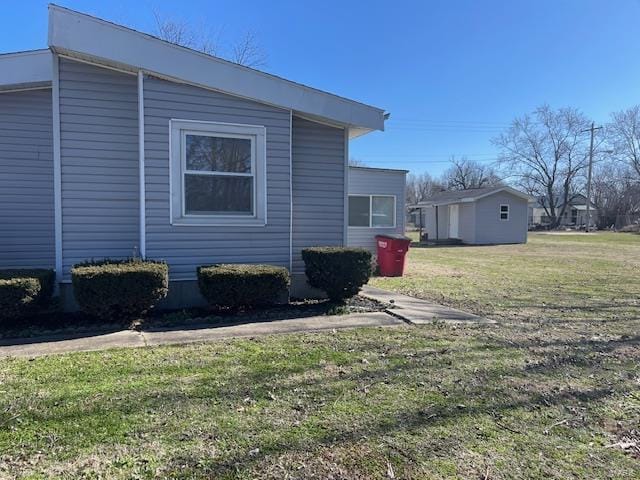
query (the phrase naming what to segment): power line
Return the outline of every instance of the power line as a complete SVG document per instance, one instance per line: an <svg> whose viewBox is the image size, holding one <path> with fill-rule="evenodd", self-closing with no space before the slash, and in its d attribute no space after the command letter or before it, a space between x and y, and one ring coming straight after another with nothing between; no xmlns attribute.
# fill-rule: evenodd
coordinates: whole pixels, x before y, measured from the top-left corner
<svg viewBox="0 0 640 480"><path fill-rule="evenodd" d="M397 158L402 157L406 158L413 157L427 158L436 157L447 157L449 160L452 156L461 157L473 157L477 156L490 157L495 157L495 152L491 153L457 153L435 154L424 153L418 154L367 154L366 157L385 157L383 158L393 157Z"/></svg>
<svg viewBox="0 0 640 480"><path fill-rule="evenodd" d="M430 160L427 159L423 160L412 160L408 161L404 160L400 162L403 164L439 164L437 163L447 164L451 163L451 160ZM387 160L369 160L364 156L358 159L367 164L384 164L393 163L394 156L389 156ZM500 160L497 158L490 158L492 159L487 159L473 160L479 163L496 163Z"/></svg>
<svg viewBox="0 0 640 480"><path fill-rule="evenodd" d="M414 123L419 124L450 124L457 125L455 124L466 125L478 125L501 126L509 126L513 124L510 122L483 121L467 120L447 120L425 119L415 119L403 117L398 117L392 116L388 122Z"/></svg>

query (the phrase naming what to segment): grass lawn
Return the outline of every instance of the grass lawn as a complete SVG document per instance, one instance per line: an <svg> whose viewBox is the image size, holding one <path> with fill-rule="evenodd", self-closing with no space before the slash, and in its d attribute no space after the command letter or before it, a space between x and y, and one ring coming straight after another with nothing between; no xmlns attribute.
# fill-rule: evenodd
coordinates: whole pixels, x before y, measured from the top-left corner
<svg viewBox="0 0 640 480"><path fill-rule="evenodd" d="M640 317L640 235L608 233L586 234L554 234L530 233L528 243L522 245L422 247L414 247L410 252L407 275L400 278L376 278L371 283L376 286L439 302L503 320L544 322L548 321L614 320Z"/></svg>
<svg viewBox="0 0 640 480"><path fill-rule="evenodd" d="M640 235L563 236L533 235L527 246L412 249L409 275L403 279L375 279L376 285L396 289L492 315L501 320L501 325L400 327L232 340L212 344L85 353L32 359L0 360L0 478L329 478L471 478L475 479L548 478L622 479L640 477L640 308L637 275L640 258Z"/></svg>

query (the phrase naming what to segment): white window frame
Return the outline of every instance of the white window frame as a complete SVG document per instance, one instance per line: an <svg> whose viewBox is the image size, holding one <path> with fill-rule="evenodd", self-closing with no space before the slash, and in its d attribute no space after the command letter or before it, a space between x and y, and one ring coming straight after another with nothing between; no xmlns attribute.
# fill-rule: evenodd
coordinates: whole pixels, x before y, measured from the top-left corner
<svg viewBox="0 0 640 480"><path fill-rule="evenodd" d="M395 195L361 194L349 194L347 200L352 197L369 197L369 226L351 226L349 223L349 219L347 219L348 228L361 229L395 229L397 226L397 198ZM373 212L373 198L376 197L393 198L393 226L385 226L387 227L379 226L372 226Z"/></svg>
<svg viewBox="0 0 640 480"><path fill-rule="evenodd" d="M265 126L176 119L171 119L169 123L170 131L170 157L169 161L170 173L170 221L171 225L198 226L265 226L267 222L266 167L266 130ZM220 176L253 177L252 200L253 213L249 215L201 214L187 214L185 208L185 178L187 174L206 176ZM229 138L251 139L252 146L251 173L221 172L196 171L187 169L186 162L186 135L196 135Z"/></svg>
<svg viewBox="0 0 640 480"><path fill-rule="evenodd" d="M502 221L509 221L510 217L510 205L508 204L500 204L499 211L499 220ZM507 218L505 219L502 218L502 214L505 213L507 214ZM502 207L507 207L506 213L502 211Z"/></svg>

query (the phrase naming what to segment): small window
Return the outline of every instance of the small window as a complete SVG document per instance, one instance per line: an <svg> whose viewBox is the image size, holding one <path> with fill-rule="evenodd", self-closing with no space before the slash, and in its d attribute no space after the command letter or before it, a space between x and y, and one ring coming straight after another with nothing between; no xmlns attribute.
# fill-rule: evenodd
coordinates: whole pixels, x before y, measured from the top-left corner
<svg viewBox="0 0 640 480"><path fill-rule="evenodd" d="M372 196L372 211L371 226L376 227L389 228L394 227L395 197L383 196Z"/></svg>
<svg viewBox="0 0 640 480"><path fill-rule="evenodd" d="M171 222L180 225L229 225L236 224L258 225L266 223L265 152L265 128L257 126L171 120Z"/></svg>
<svg viewBox="0 0 640 480"><path fill-rule="evenodd" d="M370 197L366 196L349 196L349 226L356 227L369 227L370 211Z"/></svg>
<svg viewBox="0 0 640 480"><path fill-rule="evenodd" d="M500 205L500 220L507 221L509 220L509 205L505 204L501 204L503 205Z"/></svg>
<svg viewBox="0 0 640 480"><path fill-rule="evenodd" d="M395 196L353 195L349 195L349 226L354 227L377 228L395 228Z"/></svg>

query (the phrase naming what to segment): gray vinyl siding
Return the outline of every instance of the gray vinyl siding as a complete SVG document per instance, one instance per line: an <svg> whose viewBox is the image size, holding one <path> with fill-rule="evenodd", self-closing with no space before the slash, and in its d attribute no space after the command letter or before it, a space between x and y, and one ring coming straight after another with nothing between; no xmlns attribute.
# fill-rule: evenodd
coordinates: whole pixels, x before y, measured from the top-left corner
<svg viewBox="0 0 640 480"><path fill-rule="evenodd" d="M304 272L304 264L301 257L301 249L312 246L341 246L344 242L344 186L345 164L345 129L331 127L293 116L292 129L292 163L293 221L292 243L293 249L293 272Z"/></svg>
<svg viewBox="0 0 640 480"><path fill-rule="evenodd" d="M62 254L64 279L68 279L68 271L73 264L89 259L130 257L139 244L138 129L136 76L65 59L60 59L60 108L62 200Z"/></svg>
<svg viewBox="0 0 640 480"><path fill-rule="evenodd" d="M527 237L528 203L526 200L507 192L499 192L476 201L476 236L475 243L480 244L526 243ZM510 207L509 221L504 221L500 220L499 209L501 204L508 204Z"/></svg>
<svg viewBox="0 0 640 480"><path fill-rule="evenodd" d="M0 268L38 267L51 268L55 266L52 126L52 104L51 89L44 89L0 94L0 232Z"/></svg>
<svg viewBox="0 0 640 480"><path fill-rule="evenodd" d="M376 248L375 236L379 234L404 234L405 230L405 173L386 170L369 170L361 168L349 168L349 178L348 183L349 195L390 195L395 196L396 202L395 218L396 222L395 228L382 228L348 227L348 245L366 248L375 252Z"/></svg>
<svg viewBox="0 0 640 480"><path fill-rule="evenodd" d="M145 136L146 235L146 257L166 260L170 267L170 279L175 280L195 279L197 266L215 263L264 263L289 267L290 187L290 111L192 86L171 82L152 77L144 77ZM170 224L169 148L169 119L177 119L257 125L266 126L267 202L267 226L252 226L183 226Z"/></svg>
<svg viewBox="0 0 640 480"><path fill-rule="evenodd" d="M469 203L463 203L459 204L459 238L465 243L472 244L476 242L476 205L473 201Z"/></svg>

